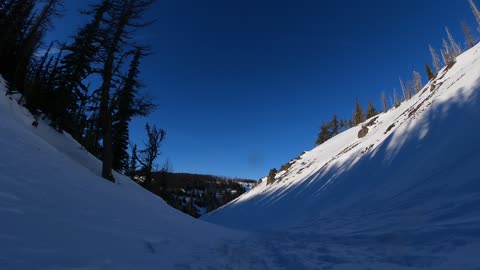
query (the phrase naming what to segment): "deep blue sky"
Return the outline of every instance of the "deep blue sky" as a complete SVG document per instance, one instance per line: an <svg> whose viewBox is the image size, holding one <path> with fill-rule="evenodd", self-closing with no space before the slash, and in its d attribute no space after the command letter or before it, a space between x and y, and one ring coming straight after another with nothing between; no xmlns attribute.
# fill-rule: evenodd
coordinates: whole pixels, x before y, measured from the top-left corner
<svg viewBox="0 0 480 270"><path fill-rule="evenodd" d="M374 0L359 1L255 0L230 1L224 0L158 0L147 16L158 20L153 25L136 33L137 41L151 46L152 54L143 61L142 77L148 91L160 106L150 117L135 120L131 129L131 139L140 144L144 136L143 126L146 120L167 130L167 137L162 150L162 160L169 159L175 172L204 173L257 179L267 174L270 168L277 167L312 147L321 122L329 120L335 112L341 117L351 117L356 96L365 106L369 98L380 108L380 93L383 89L389 93L395 88L399 89L398 76L409 79L413 70L419 70L424 78L424 63L429 62L428 43L439 49L445 26L449 27L459 43L465 43L459 22L464 19L470 24L472 31L476 29L467 1L409 0L394 1ZM86 7L83 1L65 0L65 16L55 21L55 30L47 37L63 39L72 34L84 19L76 10Z"/></svg>

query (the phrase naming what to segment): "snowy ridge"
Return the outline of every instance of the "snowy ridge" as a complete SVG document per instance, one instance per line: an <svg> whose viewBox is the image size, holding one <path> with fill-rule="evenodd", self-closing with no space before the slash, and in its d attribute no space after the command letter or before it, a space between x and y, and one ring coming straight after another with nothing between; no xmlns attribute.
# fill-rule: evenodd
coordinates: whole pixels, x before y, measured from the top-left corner
<svg viewBox="0 0 480 270"><path fill-rule="evenodd" d="M480 176L478 168L480 161L480 126L480 44L457 57L455 64L445 68L416 95L396 108L366 121L363 125L368 125L368 134L362 138L357 137L362 124L344 132L297 158L289 169L278 173L274 184L267 185L265 179L257 187L220 209L202 218L208 221L232 227L255 231L279 231L269 241L282 241L286 251L299 242L304 245L304 253L312 255L311 251L330 245L328 255L334 257L330 263L318 259L317 264L299 263L308 269L322 263L332 267L342 267L360 263L376 269L397 269L392 267L415 267L437 269L447 269L456 265L461 265L469 269L480 265L479 256L470 256L461 262L455 256L462 252L470 254L480 246ZM346 256L339 256L347 251L353 254ZM340 242L343 249L335 251ZM297 262L304 256L298 255Z"/></svg>

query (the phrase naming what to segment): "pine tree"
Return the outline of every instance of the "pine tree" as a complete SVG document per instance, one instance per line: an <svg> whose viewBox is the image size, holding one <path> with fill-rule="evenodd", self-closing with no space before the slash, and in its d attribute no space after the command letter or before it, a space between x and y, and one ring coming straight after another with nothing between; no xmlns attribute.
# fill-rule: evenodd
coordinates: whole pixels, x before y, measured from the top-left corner
<svg viewBox="0 0 480 270"><path fill-rule="evenodd" d="M356 102L355 109L353 117L353 125L356 126L365 121L365 115L363 110L357 97Z"/></svg>
<svg viewBox="0 0 480 270"><path fill-rule="evenodd" d="M102 56L104 61L100 70L100 74L102 78L102 83L100 87L100 119L102 134L102 142L103 146L102 157L102 177L113 182L114 180L112 172L114 156L113 155L112 118L110 104L111 100L110 96L110 92L115 71L116 61L122 61L117 58L128 43L124 42L131 37L129 37L130 30L138 28L146 24L137 21L141 19L143 14L150 6L154 0L122 0L115 2L111 9L110 18L105 22L111 27L104 34L101 41L104 52Z"/></svg>
<svg viewBox="0 0 480 270"><path fill-rule="evenodd" d="M274 168L270 170L267 178L267 185L269 185L275 182L275 177L277 173L277 169L275 168Z"/></svg>
<svg viewBox="0 0 480 270"><path fill-rule="evenodd" d="M14 81L15 70L18 62L18 57L22 43L25 38L25 33L30 27L32 14L35 7L35 0L16 0L14 1L9 1L8 5L6 5L2 11L0 19L0 60L0 72L4 77L4 78L13 83ZM13 90L12 86L9 90Z"/></svg>
<svg viewBox="0 0 480 270"><path fill-rule="evenodd" d="M316 141L315 144L318 145L322 144L331 138L332 138L333 135L331 131L330 132L330 127L329 123L323 123L321 126L320 131L319 133Z"/></svg>
<svg viewBox="0 0 480 270"><path fill-rule="evenodd" d="M433 72L428 64L425 64L426 72L427 76L429 81L435 78L435 76Z"/></svg>
<svg viewBox="0 0 480 270"><path fill-rule="evenodd" d="M386 100L385 92L382 91L381 95L381 99L383 107L383 111L386 112L388 111L387 98Z"/></svg>
<svg viewBox="0 0 480 270"><path fill-rule="evenodd" d="M61 128L71 133L75 139L80 140L85 128L84 115L86 104L89 98L89 86L83 81L93 73L94 65L100 62L98 54L100 50L99 41L102 33L101 23L111 4L108 0L103 0L101 4L92 6L93 10L86 13L94 15L92 20L80 29L74 37L74 41L64 47L66 54L61 61L59 76L56 89L56 95L58 111L57 115L52 116L53 120L57 122Z"/></svg>
<svg viewBox="0 0 480 270"><path fill-rule="evenodd" d="M122 86L117 92L112 105L113 110L112 121L113 145L114 160L113 161L113 169L120 171L125 170L128 164L128 151L127 153L129 138L129 125L132 117L139 116L145 116L149 114L154 107L154 106L147 98L139 98L139 94L138 92L142 85L138 80L140 60L142 56L142 48L137 48L130 65L129 71L125 77Z"/></svg>
<svg viewBox="0 0 480 270"><path fill-rule="evenodd" d="M407 81L407 98L408 100L412 98L414 89L414 83L411 81Z"/></svg>
<svg viewBox="0 0 480 270"><path fill-rule="evenodd" d="M337 135L339 132L339 122L336 114L334 114L333 118L330 124L332 130L332 134L335 135Z"/></svg>
<svg viewBox="0 0 480 270"><path fill-rule="evenodd" d="M470 29L468 25L467 25L465 21L462 21L461 24L463 31L465 35L466 42L465 42L469 48L471 48L475 46L475 42Z"/></svg>
<svg viewBox="0 0 480 270"><path fill-rule="evenodd" d="M373 103L370 101L368 101L367 115L367 119L369 119L373 117L378 114L375 108L374 107Z"/></svg>
<svg viewBox="0 0 480 270"><path fill-rule="evenodd" d="M137 146L135 143L132 148L130 159L128 167L128 170L126 175L130 176L133 180L134 179L136 174L137 168L138 167L137 164L138 157L137 152Z"/></svg>
<svg viewBox="0 0 480 270"><path fill-rule="evenodd" d="M413 89L415 90L415 94L416 93L420 92L423 87L422 79L420 74L418 72L414 71L413 72Z"/></svg>
<svg viewBox="0 0 480 270"><path fill-rule="evenodd" d="M435 72L438 73L440 71L441 67L439 58L437 54L431 45L429 45L429 49L431 54L433 66L435 68Z"/></svg>
<svg viewBox="0 0 480 270"><path fill-rule="evenodd" d="M25 88L28 70L30 63L35 51L48 28L49 28L52 17L58 15L58 9L60 5L60 0L49 0L43 7L39 15L34 17L26 35L22 41L17 52L17 61L15 69L15 76L14 80L15 86L18 89L24 90Z"/></svg>

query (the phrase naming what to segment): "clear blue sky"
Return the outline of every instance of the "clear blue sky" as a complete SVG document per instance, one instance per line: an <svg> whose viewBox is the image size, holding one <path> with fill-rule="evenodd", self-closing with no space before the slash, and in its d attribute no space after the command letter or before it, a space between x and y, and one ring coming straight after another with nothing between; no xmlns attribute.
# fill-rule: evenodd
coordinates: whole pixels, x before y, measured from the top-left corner
<svg viewBox="0 0 480 270"><path fill-rule="evenodd" d="M380 108L380 93L383 89L389 93L395 88L399 89L398 77L409 79L413 70L419 70L425 79L424 63L430 63L428 43L439 49L445 26L449 26L457 41L463 45L464 40L459 21L466 20L475 32L476 27L467 1L409 0L394 1L374 0L359 1L255 0L232 1L220 0L159 0L148 13L148 17L158 19L153 25L136 33L138 42L151 45L152 54L144 60L141 75L148 91L160 107L147 118L134 120L131 130L131 139L140 144L144 136L143 126L146 120L167 130L167 138L163 146L161 163L168 157L176 172L204 173L257 179L267 174L270 168L277 167L312 147L321 122L329 120L335 112L341 117L351 117L356 96L365 106L369 98ZM65 16L55 21L55 30L47 37L63 39L72 34L85 18L78 14L78 8L85 8L83 1L65 0Z"/></svg>

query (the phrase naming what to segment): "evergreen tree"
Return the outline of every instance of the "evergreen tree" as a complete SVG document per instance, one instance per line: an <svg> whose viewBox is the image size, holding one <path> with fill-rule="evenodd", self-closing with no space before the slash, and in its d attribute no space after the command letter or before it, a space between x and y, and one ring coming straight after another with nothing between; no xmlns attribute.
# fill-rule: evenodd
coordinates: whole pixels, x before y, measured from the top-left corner
<svg viewBox="0 0 480 270"><path fill-rule="evenodd" d="M44 112L47 107L48 99L48 89L46 89L47 82L47 78L48 70L52 60L51 56L47 62L50 52L55 42L51 42L44 54L41 58L34 71L32 77L29 89L26 89L25 95L30 96L26 101L25 106L33 111L38 108Z"/></svg>
<svg viewBox="0 0 480 270"><path fill-rule="evenodd" d="M319 145L325 142L331 138L332 138L333 135L331 131L330 132L330 127L329 123L323 123L321 126L320 131L317 137L317 139L315 143L317 145Z"/></svg>
<svg viewBox="0 0 480 270"><path fill-rule="evenodd" d="M370 101L368 101L367 115L367 119L369 119L377 115L378 114L375 108L374 107L373 103Z"/></svg>
<svg viewBox="0 0 480 270"><path fill-rule="evenodd" d="M333 118L330 125L332 130L332 134L335 135L337 135L339 132L339 123L338 118L336 114L334 114Z"/></svg>
<svg viewBox="0 0 480 270"><path fill-rule="evenodd" d="M345 128L347 125L346 121L344 120L339 121L337 116L335 113L332 119L332 120L326 123L322 123L320 130L320 131L315 142L315 145L319 145L325 142L341 132L341 129Z"/></svg>
<svg viewBox="0 0 480 270"><path fill-rule="evenodd" d="M35 0L11 0L2 10L0 20L0 60L0 73L9 81L13 82L15 71L18 61L17 56L19 53L21 45L25 37L25 33L30 26L31 22L30 19L33 13L33 9L35 8Z"/></svg>
<svg viewBox="0 0 480 270"><path fill-rule="evenodd" d="M469 27L464 20L463 22L462 20L461 24L463 31L464 32L467 46L469 46L469 48L471 48L475 46L475 42L473 36Z"/></svg>
<svg viewBox="0 0 480 270"><path fill-rule="evenodd" d="M74 37L73 42L64 47L66 54L61 61L60 65L60 74L56 88L57 112L52 116L52 120L56 121L59 126L72 134L75 139L80 140L86 125L84 115L89 97L89 87L85 84L84 80L93 73L93 68L100 60L98 54L100 50L99 42L102 34L101 23L111 4L108 0L103 0L101 4L92 6L93 10L86 13L94 15L92 20L80 29Z"/></svg>
<svg viewBox="0 0 480 270"><path fill-rule="evenodd" d="M138 92L142 85L138 80L140 59L142 55L142 49L138 48L135 53L131 62L129 70L120 89L116 92L116 98L113 102L112 106L114 110L112 117L113 147L114 158L113 163L113 169L120 171L125 170L128 165L128 151L127 153L129 138L129 125L132 117L139 116L145 116L149 114L154 107L154 105L147 99L138 97L139 93Z"/></svg>
<svg viewBox="0 0 480 270"><path fill-rule="evenodd" d="M435 76L433 72L428 64L425 64L426 72L427 76L429 81L435 78Z"/></svg>
<svg viewBox="0 0 480 270"><path fill-rule="evenodd" d="M129 165L128 166L128 170L126 174L127 175L134 179L136 174L137 168L137 162L138 158L137 151L137 146L135 143L132 148Z"/></svg>
<svg viewBox="0 0 480 270"><path fill-rule="evenodd" d="M349 128L355 127L354 126L354 124L352 119L350 119L350 121L349 119L347 123Z"/></svg>
<svg viewBox="0 0 480 270"><path fill-rule="evenodd" d="M353 117L353 125L356 126L361 123L365 121L365 115L363 110L357 97L356 102L355 109Z"/></svg>
<svg viewBox="0 0 480 270"><path fill-rule="evenodd" d="M277 169L275 168L274 168L270 170L267 178L267 185L269 185L275 182L275 177L277 173Z"/></svg>
<svg viewBox="0 0 480 270"><path fill-rule="evenodd" d="M23 90L25 89L28 70L33 55L45 33L50 26L50 22L53 16L58 16L58 9L61 3L60 0L49 0L43 7L39 15L34 17L24 38L20 44L16 56L17 60L15 70L14 83L16 88ZM26 96L27 100L30 97Z"/></svg>
<svg viewBox="0 0 480 270"><path fill-rule="evenodd" d="M138 28L146 24L138 21L153 2L153 0L119 0L114 3L110 11L110 18L105 22L111 28L102 36L103 58L104 60L100 69L100 74L102 78L102 83L100 87L100 111L99 111L102 134L102 142L103 146L102 157L102 177L113 182L114 180L112 172L114 156L113 149L112 118L110 105L111 99L110 97L116 63L121 60L122 51L124 51L129 36L130 30Z"/></svg>

